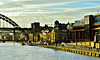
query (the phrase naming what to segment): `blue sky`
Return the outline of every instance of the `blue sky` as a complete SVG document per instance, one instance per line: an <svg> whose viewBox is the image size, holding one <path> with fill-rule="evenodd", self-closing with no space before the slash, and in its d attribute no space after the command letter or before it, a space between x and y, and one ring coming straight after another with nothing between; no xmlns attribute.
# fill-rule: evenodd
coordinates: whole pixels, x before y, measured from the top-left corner
<svg viewBox="0 0 100 60"><path fill-rule="evenodd" d="M67 4L66 3L61 5L53 6L45 7L48 8L83 8L88 7L92 7L96 6L100 4L100 1L86 1L82 2L78 2L74 3L75 2Z"/></svg>
<svg viewBox="0 0 100 60"><path fill-rule="evenodd" d="M85 15L96 14L98 9L99 11L100 9L100 0L0 0L0 14L3 14L9 17L19 24L22 28L23 26L30 27L31 25L31 23L35 22L39 22L42 24L40 25L49 24L54 24L55 19L56 20L58 20L62 23L66 23L69 22L71 23L75 21L75 20L79 20L83 19Z"/></svg>

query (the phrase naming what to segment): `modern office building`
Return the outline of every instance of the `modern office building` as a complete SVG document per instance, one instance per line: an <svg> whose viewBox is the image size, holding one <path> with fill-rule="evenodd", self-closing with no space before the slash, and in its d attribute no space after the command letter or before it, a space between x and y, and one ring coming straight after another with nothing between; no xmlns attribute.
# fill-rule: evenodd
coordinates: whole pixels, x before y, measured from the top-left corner
<svg viewBox="0 0 100 60"><path fill-rule="evenodd" d="M75 23L69 23L67 26L67 38L66 36L67 40L67 44L69 42L72 42L72 36L73 24Z"/></svg>
<svg viewBox="0 0 100 60"><path fill-rule="evenodd" d="M74 26L73 24L73 28L72 32L73 30L72 34L73 32L72 39L72 40L76 42L78 42L82 41L80 42L87 41L85 42L94 41L94 36L97 35L96 43L97 42L99 42L100 41L99 37L100 31L100 14L96 14L94 15L88 15L84 17L84 19L77 21L76 20Z"/></svg>

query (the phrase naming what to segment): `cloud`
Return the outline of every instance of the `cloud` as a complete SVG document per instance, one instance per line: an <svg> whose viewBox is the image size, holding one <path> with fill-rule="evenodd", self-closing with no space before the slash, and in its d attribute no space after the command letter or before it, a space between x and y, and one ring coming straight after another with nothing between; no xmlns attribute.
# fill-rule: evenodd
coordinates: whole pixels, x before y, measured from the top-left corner
<svg viewBox="0 0 100 60"><path fill-rule="evenodd" d="M27 0L12 0L12 2L16 2L23 1L29 1Z"/></svg>
<svg viewBox="0 0 100 60"><path fill-rule="evenodd" d="M100 5L97 3L99 1L100 2L99 0L96 2L97 1L91 0L73 0L75 1L71 0L38 0L40 1L36 0L10 0L10 2L6 3L1 5L0 9L0 13L1 13L9 17L19 24L22 27L26 26L28 27L32 26L30 24L33 22L39 22L42 24L40 25L49 24L53 24L56 19L63 23L72 22L74 22L75 20L79 20L83 18L84 18L85 15L90 14L95 14L98 9L99 11ZM9 0L5 0L7 1ZM23 21L23 25L22 23Z"/></svg>
<svg viewBox="0 0 100 60"><path fill-rule="evenodd" d="M5 3L1 2L0 1L0 5L3 5Z"/></svg>
<svg viewBox="0 0 100 60"><path fill-rule="evenodd" d="M85 15L94 14L98 13L95 11L100 8L100 6L98 6L94 7L82 8L72 8L73 11L67 11L69 9L66 9L66 11L62 12L52 13L48 12L50 13L44 13L38 14L30 13L26 14L28 13L23 13L16 16L10 16L12 19L17 20L15 21L19 23L19 25L24 26L24 24L25 24L26 24L25 26L31 27L30 26L32 25L29 25L33 22L40 22L42 26L45 24L54 24L55 19L56 20L58 20L62 23L73 22L76 20L80 20L83 19ZM24 22L25 23L23 24L20 22ZM71 10L71 7L70 9Z"/></svg>
<svg viewBox="0 0 100 60"><path fill-rule="evenodd" d="M92 5L98 5L100 4L94 3L87 3L85 4Z"/></svg>

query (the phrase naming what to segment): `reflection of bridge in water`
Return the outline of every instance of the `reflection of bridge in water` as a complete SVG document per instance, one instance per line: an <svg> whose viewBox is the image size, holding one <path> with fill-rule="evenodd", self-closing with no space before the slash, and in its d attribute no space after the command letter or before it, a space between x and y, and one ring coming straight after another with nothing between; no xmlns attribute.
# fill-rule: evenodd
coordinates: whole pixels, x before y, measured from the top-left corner
<svg viewBox="0 0 100 60"><path fill-rule="evenodd" d="M18 42L19 40L19 42L28 41L29 39L29 33L33 30L30 28L22 28L16 23L12 20L4 15L0 14L0 41L4 41L2 42L9 41L14 41Z"/></svg>

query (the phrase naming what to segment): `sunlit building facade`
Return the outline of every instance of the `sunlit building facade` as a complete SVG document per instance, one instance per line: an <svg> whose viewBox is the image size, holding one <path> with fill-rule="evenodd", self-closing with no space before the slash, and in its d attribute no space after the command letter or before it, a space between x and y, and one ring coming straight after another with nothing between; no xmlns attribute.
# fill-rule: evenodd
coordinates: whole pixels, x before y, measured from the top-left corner
<svg viewBox="0 0 100 60"><path fill-rule="evenodd" d="M76 20L74 26L73 24L73 28L72 33L73 31L72 40L75 42L81 42L79 41L83 42L86 41L84 42L95 41L94 39L96 38L94 38L97 34L96 42L99 42L100 41L99 37L100 31L100 14L95 14L97 15L88 15L84 17L84 19L77 21Z"/></svg>

